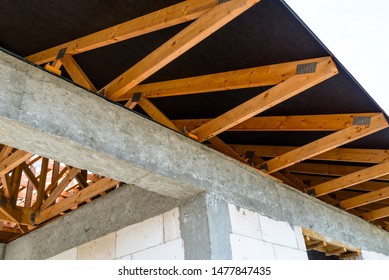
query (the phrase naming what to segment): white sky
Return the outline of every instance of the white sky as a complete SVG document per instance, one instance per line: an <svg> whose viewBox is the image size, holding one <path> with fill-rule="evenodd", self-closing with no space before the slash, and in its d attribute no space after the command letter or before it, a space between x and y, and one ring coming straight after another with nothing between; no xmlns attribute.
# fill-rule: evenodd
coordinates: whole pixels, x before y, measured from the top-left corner
<svg viewBox="0 0 389 280"><path fill-rule="evenodd" d="M389 81L389 0L284 0L298 15L327 47L358 81L381 107L385 112L389 113L389 92L387 84Z"/></svg>

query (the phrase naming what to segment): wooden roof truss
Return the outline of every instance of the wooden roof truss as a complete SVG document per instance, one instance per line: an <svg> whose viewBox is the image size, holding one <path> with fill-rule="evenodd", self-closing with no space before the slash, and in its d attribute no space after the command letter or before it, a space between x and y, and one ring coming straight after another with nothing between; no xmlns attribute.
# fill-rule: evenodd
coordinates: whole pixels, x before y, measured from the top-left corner
<svg viewBox="0 0 389 280"><path fill-rule="evenodd" d="M259 114L336 75L339 71L331 57L322 57L251 68L147 84L140 84L146 79L258 2L259 0L188 0L163 9L29 56L26 58L59 76L64 68L74 82L117 102L124 101L126 107L133 109L138 105L154 120L199 142L207 142L215 149L258 170L264 174L269 174L286 184L375 223L388 230L389 212L389 186L385 183L389 175L388 150L347 149L339 147L388 127L387 121L381 112L345 114L295 116L277 116L263 117ZM1 180L0 231L9 240L89 201L118 185L118 181L69 166L3 145L0 151L0 176ZM189 21L192 22L180 32L104 87L97 89L78 64L76 56L81 53ZM220 91L267 86L271 88L213 119L197 119L171 120L151 101L156 98L213 92L216 96ZM300 147L230 145L222 141L218 136L226 131L254 132L273 131L329 131L329 135Z"/></svg>

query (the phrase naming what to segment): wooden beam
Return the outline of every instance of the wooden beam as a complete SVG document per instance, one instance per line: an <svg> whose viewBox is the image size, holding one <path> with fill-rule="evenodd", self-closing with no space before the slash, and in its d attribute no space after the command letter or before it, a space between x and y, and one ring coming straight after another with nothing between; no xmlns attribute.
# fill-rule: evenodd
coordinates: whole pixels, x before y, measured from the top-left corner
<svg viewBox="0 0 389 280"><path fill-rule="evenodd" d="M334 256L334 255L338 256L342 254L347 252L347 249L343 247L335 249L334 250L328 251L324 254L327 256Z"/></svg>
<svg viewBox="0 0 389 280"><path fill-rule="evenodd" d="M29 182L28 180L27 185L25 199L24 207L29 208L31 207L32 203L33 192L34 188L30 180Z"/></svg>
<svg viewBox="0 0 389 280"><path fill-rule="evenodd" d="M354 197L341 201L340 200L340 205L343 209L347 210L362 206L368 204L379 201L389 198L389 187L387 187L382 189L364 194Z"/></svg>
<svg viewBox="0 0 389 280"><path fill-rule="evenodd" d="M80 171L80 169L72 167L69 171L69 172L62 180L53 191L52 191L48 197L43 203L41 207L41 211L52 205L58 197L65 189L70 183L77 175Z"/></svg>
<svg viewBox="0 0 389 280"><path fill-rule="evenodd" d="M13 153L8 157L2 161L0 163L0 177L6 174L19 165L23 162L30 158L33 154L21 150L17 150L17 151Z"/></svg>
<svg viewBox="0 0 389 280"><path fill-rule="evenodd" d="M188 26L153 52L103 88L106 96L111 99L116 99L172 61L181 55L235 18L261 0L231 0L216 6Z"/></svg>
<svg viewBox="0 0 389 280"><path fill-rule="evenodd" d="M29 225L31 224L30 219L30 215L32 214L32 210L27 208L21 207L16 207L12 206L10 202L4 197L0 196L0 221L5 221L14 223L19 224Z"/></svg>
<svg viewBox="0 0 389 280"><path fill-rule="evenodd" d="M57 186L57 184L61 178L63 178L66 174L67 171L68 173L69 167L67 166L65 166L59 174L54 179L52 178L51 184L47 186L45 190L45 200L47 197L47 195L51 193L53 189Z"/></svg>
<svg viewBox="0 0 389 280"><path fill-rule="evenodd" d="M8 174L4 174L4 175L0 177L1 179L2 184L5 196L7 199L11 199L11 194L12 190L9 177Z"/></svg>
<svg viewBox="0 0 389 280"><path fill-rule="evenodd" d="M29 166L24 162L21 165L21 167L24 172L26 176L37 191L39 185L39 181L37 180L35 175L31 170ZM32 166L31 168L33 168Z"/></svg>
<svg viewBox="0 0 389 280"><path fill-rule="evenodd" d="M17 203L18 196L20 188L21 179L22 175L22 170L20 166L20 165L16 167L12 172L11 186L10 201L12 207L16 207Z"/></svg>
<svg viewBox="0 0 389 280"><path fill-rule="evenodd" d="M0 196L0 199L3 199L3 202L1 203L0 204L0 212L1 214L0 219L4 221L9 221L18 224L21 219L21 213L17 211L16 210L16 209L11 206L10 203L6 202L4 203L4 199L2 198Z"/></svg>
<svg viewBox="0 0 389 280"><path fill-rule="evenodd" d="M5 145L4 145L1 150L0 153L0 162L1 162L9 156L11 155L13 148L9 146Z"/></svg>
<svg viewBox="0 0 389 280"><path fill-rule="evenodd" d="M379 190L388 186L388 182L373 181L369 181L367 182L361 183L351 186L346 189L351 190L353 190L366 192ZM327 177L314 175L310 175L300 174L294 173L294 175L304 181L309 181L311 182L311 186L320 185L320 184L328 182L334 179L333 177ZM310 188L314 190L314 187Z"/></svg>
<svg viewBox="0 0 389 280"><path fill-rule="evenodd" d="M203 142L245 121L270 108L280 103L329 78L337 74L338 71L333 61L329 56L324 58L318 58L317 61L316 72L307 74L302 74L296 75L277 85L253 98L234 108L220 116L201 126L191 131L192 134L198 135L200 142Z"/></svg>
<svg viewBox="0 0 389 280"><path fill-rule="evenodd" d="M141 97L138 103L138 104L151 118L159 123L164 125L176 131L179 131L175 125L154 105L151 101L144 97Z"/></svg>
<svg viewBox="0 0 389 280"><path fill-rule="evenodd" d="M334 133L289 152L285 154L270 160L265 163L264 168L269 173L277 171L290 166L294 164L310 158L340 146L381 130L389 126L384 115L380 113L370 118L369 124L365 125L354 125Z"/></svg>
<svg viewBox="0 0 389 280"><path fill-rule="evenodd" d="M80 174L79 172L75 178L79 185L81 189L83 189L87 187L88 187L87 178L86 180L87 176L88 175L85 175L86 170L80 170Z"/></svg>
<svg viewBox="0 0 389 280"><path fill-rule="evenodd" d="M303 231L304 238L309 238L312 240L323 241L329 246L343 248L350 252L361 252L361 249L359 248L355 248L351 247L339 242L331 240L329 240L324 236L320 234L309 229L303 228L302 229L302 233Z"/></svg>
<svg viewBox="0 0 389 280"><path fill-rule="evenodd" d="M59 175L60 171L60 162L56 161L53 161L52 173L51 178L51 186L52 184L54 189L57 185L55 182L57 179ZM46 187L46 191L47 193L47 189Z"/></svg>
<svg viewBox="0 0 389 280"><path fill-rule="evenodd" d="M363 214L360 216L368 221L373 221L384 218L389 217L389 205L388 207L380 208L382 209L374 210Z"/></svg>
<svg viewBox="0 0 389 280"><path fill-rule="evenodd" d="M134 94L141 91L144 97L151 98L184 95L220 91L276 85L295 75L297 65L307 63L316 62L316 59L303 60L270 65L246 69L199 76L147 84L138 85L128 91L117 99L119 101L131 99Z"/></svg>
<svg viewBox="0 0 389 280"><path fill-rule="evenodd" d="M182 23L193 20L201 16L219 3L219 0L188 0L152 13L128 21L69 42L35 54L28 56L27 59L37 64L43 64L55 60L61 49L66 49L66 53L73 55L105 46L142 35Z"/></svg>
<svg viewBox="0 0 389 280"><path fill-rule="evenodd" d="M209 140L213 147L218 151L239 161L246 164L248 163L234 151L231 147L226 144L219 138L217 137L213 137L215 138L209 139Z"/></svg>
<svg viewBox="0 0 389 280"><path fill-rule="evenodd" d="M317 243L309 244L311 245L306 245L306 249L309 251L310 250L314 250L320 248L328 246L326 245L328 244L324 241L318 241Z"/></svg>
<svg viewBox="0 0 389 280"><path fill-rule="evenodd" d="M317 197L346 188L364 182L381 177L382 176L389 174L389 161L388 161L362 170L324 183L314 187L315 191Z"/></svg>
<svg viewBox="0 0 389 280"><path fill-rule="evenodd" d="M367 167L366 166L362 167L363 166L357 166L337 164L333 164L311 163L307 163L303 162L292 166L287 169L293 173L305 174L326 175L324 176L339 177L344 176L351 173L359 171ZM389 181L389 176L384 176L379 179L382 180Z"/></svg>
<svg viewBox="0 0 389 280"><path fill-rule="evenodd" d="M46 181L48 169L48 165L49 161L47 158L42 158L41 170L40 174L40 178L37 192L37 196L36 201L34 205L34 209L36 210L40 208L43 202L44 195L45 193Z"/></svg>
<svg viewBox="0 0 389 280"><path fill-rule="evenodd" d="M63 62L63 65L69 75L73 81L74 82L88 89L93 91L97 91L94 85L93 84L78 64L72 56L68 54L64 54L66 55L60 60Z"/></svg>
<svg viewBox="0 0 389 280"><path fill-rule="evenodd" d="M291 182L292 182L292 186L293 186L297 189L303 192L307 192L306 191L309 187L301 180L292 174L287 170L283 170L282 172L277 172L280 173L287 179ZM276 171L273 175L277 173Z"/></svg>
<svg viewBox="0 0 389 280"><path fill-rule="evenodd" d="M311 160L326 161L357 162L358 163L380 163L386 160L389 160L389 150L377 149L365 149L343 148L336 148L329 151L315 156L311 158ZM253 151L259 155L263 157L269 157L273 158L289 152L296 149L298 147L288 146L275 146L253 145L230 145L234 150L240 154L244 154L248 151Z"/></svg>
<svg viewBox="0 0 389 280"><path fill-rule="evenodd" d="M79 204L95 196L104 191L108 190L120 182L109 178L108 178L104 178L97 182L69 197L64 200L49 207L40 212L35 218L34 224L40 224L54 217L67 210L68 210L74 206Z"/></svg>
<svg viewBox="0 0 389 280"><path fill-rule="evenodd" d="M373 116L378 113L372 113L370 114L346 114L324 115L294 116L285 116L253 117L227 130L230 131L245 132L266 131L337 131L352 126L353 124L354 117L365 116ZM185 128L190 131L207 123L213 119L185 119L183 120L171 120L181 131Z"/></svg>

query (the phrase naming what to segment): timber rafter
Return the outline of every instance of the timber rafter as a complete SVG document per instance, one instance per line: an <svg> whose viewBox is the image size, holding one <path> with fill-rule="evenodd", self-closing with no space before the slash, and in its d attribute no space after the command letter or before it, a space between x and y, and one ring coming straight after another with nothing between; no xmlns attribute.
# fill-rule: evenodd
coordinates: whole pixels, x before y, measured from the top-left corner
<svg viewBox="0 0 389 280"><path fill-rule="evenodd" d="M140 108L153 120L175 131L202 143L207 142L214 149L244 164L248 165L293 187L360 216L369 221L381 221L389 218L388 204L389 194L387 183L389 179L389 150L345 148L341 146L389 127L387 121L382 113L373 112L369 113L281 116L260 116L263 112L329 79L338 74L337 65L331 57L321 57L275 64L158 82L141 84L149 77L260 1L256 0L188 0L183 2L31 55L27 59L59 75L65 70L73 81L91 91L97 92L114 101L121 102L130 110ZM4 202L0 209L0 219L3 223L3 231L18 235L23 234L26 225L31 229L91 201L97 197L105 194L121 183L113 179L107 178L8 146L3 144L0 148L0 197ZM119 76L102 88L97 88L79 63L76 55L176 25L189 22L185 28ZM258 95L214 118L190 119L168 119L169 114L158 108L154 99L206 93L213 93L217 98L218 92L258 87ZM307 132L316 131L332 132L328 135L300 147L229 144L223 140L223 133L228 132ZM326 240L305 234L312 242L307 243L310 249L326 248L326 254L344 256L357 252L342 246L329 247ZM311 70L299 72L302 67ZM271 87L264 90L259 87Z"/></svg>

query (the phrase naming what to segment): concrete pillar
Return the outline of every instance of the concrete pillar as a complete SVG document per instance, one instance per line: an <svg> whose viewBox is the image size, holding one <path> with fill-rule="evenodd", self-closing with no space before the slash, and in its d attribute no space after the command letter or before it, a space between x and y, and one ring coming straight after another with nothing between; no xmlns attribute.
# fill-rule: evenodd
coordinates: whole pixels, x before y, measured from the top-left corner
<svg viewBox="0 0 389 280"><path fill-rule="evenodd" d="M230 240L230 236L231 228L229 212L227 203L213 196L201 194L180 207L180 220L181 234L184 241L185 259L232 259Z"/></svg>
<svg viewBox="0 0 389 280"><path fill-rule="evenodd" d="M0 260L3 260L4 259L4 255L5 247L7 245L3 244L0 244Z"/></svg>

